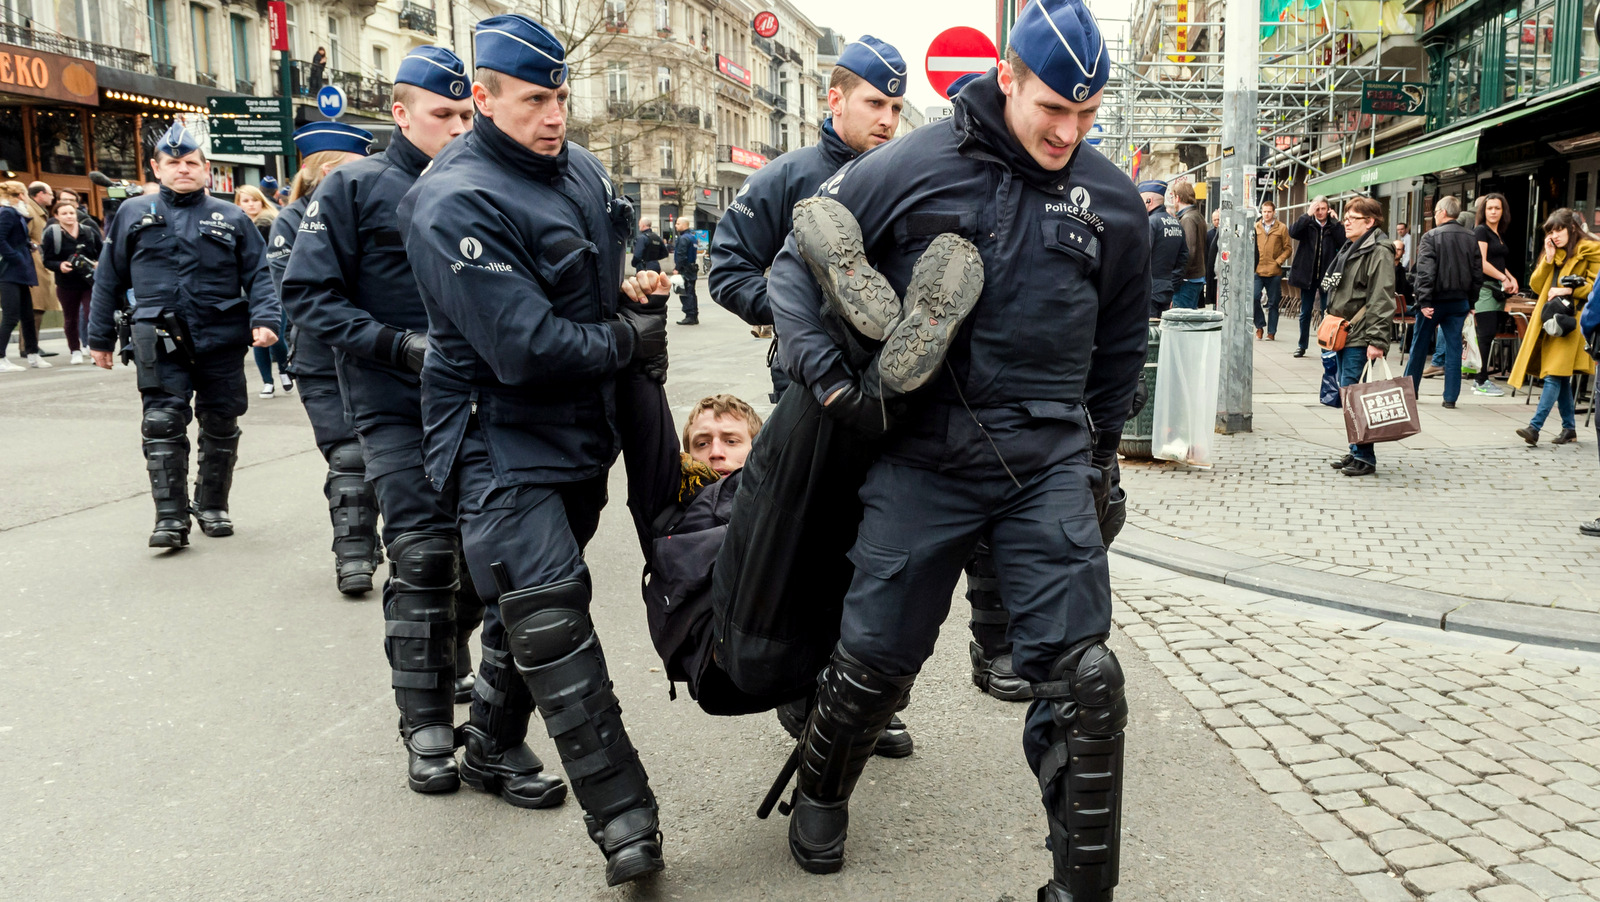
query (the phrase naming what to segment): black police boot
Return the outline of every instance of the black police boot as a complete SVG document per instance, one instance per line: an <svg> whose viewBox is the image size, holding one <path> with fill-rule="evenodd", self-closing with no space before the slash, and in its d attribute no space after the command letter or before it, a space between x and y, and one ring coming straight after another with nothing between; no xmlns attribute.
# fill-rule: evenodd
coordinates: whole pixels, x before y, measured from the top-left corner
<svg viewBox="0 0 1600 902"><path fill-rule="evenodd" d="M915 264L904 296L904 314L886 333L878 364L880 383L886 392L906 394L926 384L941 368L950 344L960 326L975 306L984 287L984 269L978 250L970 241L950 233L937 235Z"/></svg>
<svg viewBox="0 0 1600 902"><path fill-rule="evenodd" d="M378 513L375 489L365 478L365 469L359 442L350 440L332 446L328 454L329 469L325 483L325 494L328 500L334 537L332 547L336 560L336 575L339 592L353 596L369 593L373 586L372 577L382 557L376 532Z"/></svg>
<svg viewBox="0 0 1600 902"><path fill-rule="evenodd" d="M848 822L848 800L881 735L905 700L915 676L894 677L879 673L863 665L841 647L836 647L832 660L819 677L818 697L800 741L800 760L790 816L789 843L792 856L803 869L814 874L832 873L842 869Z"/></svg>
<svg viewBox="0 0 1600 902"><path fill-rule="evenodd" d="M201 417L193 511L203 533L209 537L230 537L234 530L228 511L228 501L241 431L237 427L235 418L213 418Z"/></svg>
<svg viewBox="0 0 1600 902"><path fill-rule="evenodd" d="M155 408L145 412L141 426L144 452L156 510L155 526L148 543L152 548L179 548L187 546L191 522L187 491L188 461L190 448L183 416L174 410Z"/></svg>
<svg viewBox="0 0 1600 902"><path fill-rule="evenodd" d="M574 578L547 585L501 593L499 605L513 659L542 716L585 817L588 832L606 857L606 882L615 887L664 869L657 805L645 771L627 735L599 642L589 617L590 589L585 580Z"/></svg>
<svg viewBox="0 0 1600 902"><path fill-rule="evenodd" d="M682 326L690 326L699 324L699 319L697 315L693 314L685 314L684 318L676 322L676 324Z"/></svg>
<svg viewBox="0 0 1600 902"><path fill-rule="evenodd" d="M1040 759L1038 775L1050 830L1049 844L1054 862L1053 879L1039 891L1039 899L1051 902L1111 902L1119 877L1120 825L1124 738L1128 714L1123 674L1115 656L1099 637L1081 641L1064 652L1051 667L1051 681L1033 686L1035 697L1046 702L1052 719L1051 743Z"/></svg>
<svg viewBox="0 0 1600 902"><path fill-rule="evenodd" d="M894 758L910 757L914 750L914 740L904 722L896 714L880 736L873 753L879 757ZM790 736L798 740L803 732L809 712L810 699L801 699L779 706L775 711L780 724Z"/></svg>
<svg viewBox="0 0 1600 902"><path fill-rule="evenodd" d="M832 309L862 335L873 340L883 340L902 315L901 300L887 280L868 263L859 225L847 208L830 198L811 197L799 202L794 209L793 232L799 251Z"/></svg>
<svg viewBox="0 0 1600 902"><path fill-rule="evenodd" d="M406 533L396 538L390 549L391 578L385 589L386 648L392 669L392 683L401 715L400 731L409 752L408 779L411 790L421 793L453 792L459 788L460 777L455 757L454 698L455 649L454 598L457 587L457 549L455 537L421 533Z"/></svg>
<svg viewBox="0 0 1600 902"><path fill-rule="evenodd" d="M999 583L989 546L986 541L980 541L966 565L967 597L971 607L970 629L973 639L969 646L973 684L996 699L1007 701L1026 701L1032 698L1031 687L1016 675L1012 667L1011 645L1007 638L1009 618L999 591Z"/></svg>
<svg viewBox="0 0 1600 902"><path fill-rule="evenodd" d="M568 794L565 784L559 777L544 773L544 764L525 743L527 728L534 704L527 686L512 665L510 651L483 645L482 674L473 685L470 721L459 730L463 746L460 778L470 786L484 792L498 795L512 805L524 808L548 808L560 805Z"/></svg>

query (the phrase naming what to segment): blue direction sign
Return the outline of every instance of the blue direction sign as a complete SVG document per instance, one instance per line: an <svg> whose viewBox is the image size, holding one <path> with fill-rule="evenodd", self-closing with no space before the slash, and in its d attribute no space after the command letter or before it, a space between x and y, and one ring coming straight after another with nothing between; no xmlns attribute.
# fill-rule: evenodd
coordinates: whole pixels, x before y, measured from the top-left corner
<svg viewBox="0 0 1600 902"><path fill-rule="evenodd" d="M1105 127L1097 121L1093 126L1089 134L1085 139L1090 146L1099 146L1105 137Z"/></svg>
<svg viewBox="0 0 1600 902"><path fill-rule="evenodd" d="M329 119L336 119L346 111L347 105L347 98L345 92L336 85L325 85L317 92L317 104L320 112Z"/></svg>

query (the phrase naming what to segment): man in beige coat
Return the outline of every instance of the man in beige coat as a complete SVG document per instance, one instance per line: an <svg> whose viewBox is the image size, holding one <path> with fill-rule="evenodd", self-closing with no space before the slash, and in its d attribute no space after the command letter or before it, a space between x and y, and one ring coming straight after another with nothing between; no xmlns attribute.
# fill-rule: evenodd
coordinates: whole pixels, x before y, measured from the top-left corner
<svg viewBox="0 0 1600 902"><path fill-rule="evenodd" d="M44 265L40 251L43 233L51 217L48 211L54 203L54 194L52 188L44 182L33 182L28 185L28 234L33 246L32 254L39 283L31 289L36 328L42 328L43 312L61 309L55 290L53 275ZM57 352L40 351L43 357L57 356Z"/></svg>
<svg viewBox="0 0 1600 902"><path fill-rule="evenodd" d="M1265 328L1266 340L1274 340L1278 322L1283 269L1290 257L1291 245L1286 226L1275 218L1276 207L1272 201L1264 201L1261 206L1261 215L1255 227L1256 247L1256 259L1253 302L1253 314L1257 340L1261 339ZM1264 316L1261 301L1263 289L1267 295L1266 311Z"/></svg>

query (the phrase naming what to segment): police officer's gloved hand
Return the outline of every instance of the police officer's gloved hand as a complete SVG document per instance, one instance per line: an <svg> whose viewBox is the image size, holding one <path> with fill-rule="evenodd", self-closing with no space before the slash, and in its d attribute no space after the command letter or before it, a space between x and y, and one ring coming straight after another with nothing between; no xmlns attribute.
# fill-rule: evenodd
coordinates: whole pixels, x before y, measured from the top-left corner
<svg viewBox="0 0 1600 902"><path fill-rule="evenodd" d="M1097 472L1092 492L1104 544L1108 547L1126 521L1126 496L1120 486L1120 470L1115 449L1103 450L1097 447L1092 454L1092 462Z"/></svg>
<svg viewBox="0 0 1600 902"><path fill-rule="evenodd" d="M618 319L613 321L629 331L632 339L630 361L644 361L659 357L664 358L667 350L666 299L663 295L658 306L655 302L655 296L651 296L650 303L643 304L626 300L619 305Z"/></svg>
<svg viewBox="0 0 1600 902"><path fill-rule="evenodd" d="M408 331L401 337L399 352L400 359L406 367L414 373L420 373L424 365L427 346L427 337L425 333Z"/></svg>
<svg viewBox="0 0 1600 902"><path fill-rule="evenodd" d="M895 424L895 405L886 403L881 399L868 396L854 383L850 383L836 394L823 408L824 415L854 431L871 438L876 438L885 434Z"/></svg>

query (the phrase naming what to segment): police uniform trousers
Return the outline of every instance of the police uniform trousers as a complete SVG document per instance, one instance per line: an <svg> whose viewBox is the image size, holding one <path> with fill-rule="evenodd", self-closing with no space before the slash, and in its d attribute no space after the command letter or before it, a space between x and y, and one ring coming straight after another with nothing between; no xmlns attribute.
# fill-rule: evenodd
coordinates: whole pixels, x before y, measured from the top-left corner
<svg viewBox="0 0 1600 902"><path fill-rule="evenodd" d="M1111 610L1108 567L1091 492L1094 472L1086 452L1023 479L1021 489L1004 475L976 479L880 461L869 472L860 494L865 509L856 544L849 555L857 571L844 601L840 646L865 666L889 676L914 676L932 653L961 571L987 530L1000 595L1010 620L1008 632L1016 674L1033 684L1051 680L1051 668L1068 649L1083 640L1109 634ZM1035 773L1052 741L1049 706L1036 699L1029 708L1023 749Z"/></svg>
<svg viewBox="0 0 1600 902"><path fill-rule="evenodd" d="M244 350L238 346L196 353L193 367L185 367L169 360L159 353L152 369L158 385L146 386L141 379L140 387L144 410L165 409L179 411L185 426L197 415L203 422L214 417L224 420L235 420L246 412L248 404L247 382L243 366Z"/></svg>
<svg viewBox="0 0 1600 902"><path fill-rule="evenodd" d="M314 439L320 452L326 458L334 447L344 442L357 440L347 417L337 378L319 375L296 375L296 381L302 402L313 429Z"/></svg>
<svg viewBox="0 0 1600 902"><path fill-rule="evenodd" d="M694 265L680 271L683 281L683 286L680 297L683 312L686 317L698 317L698 302L696 292L696 283L698 279L698 266Z"/></svg>
<svg viewBox="0 0 1600 902"><path fill-rule="evenodd" d="M370 588L369 574L383 560L377 541L378 505L374 488L366 479L364 461L357 437L351 426L336 376L296 373L300 399L311 423L316 444L330 467L323 487L328 502L334 537L332 545L341 590L358 593ZM470 662L458 661L458 677L464 665L470 671ZM355 580L354 584L346 584L347 577Z"/></svg>

